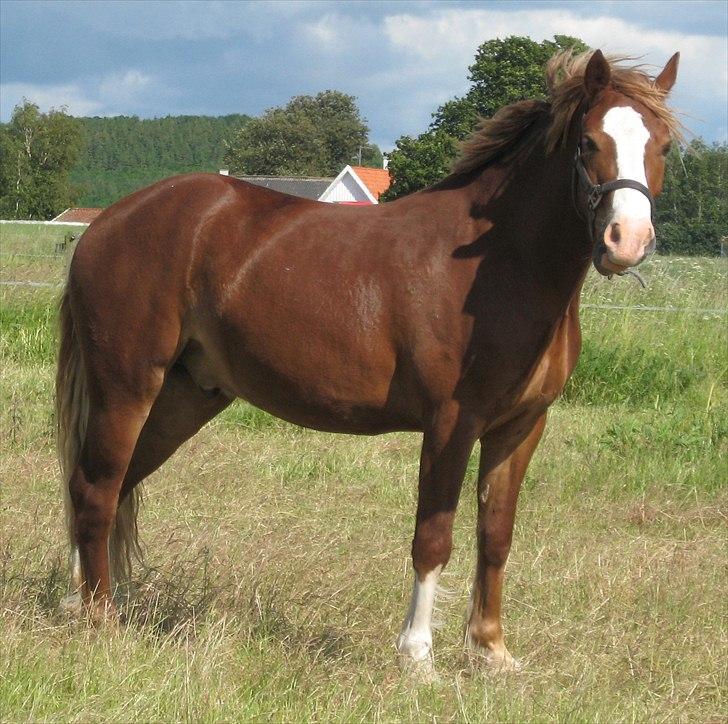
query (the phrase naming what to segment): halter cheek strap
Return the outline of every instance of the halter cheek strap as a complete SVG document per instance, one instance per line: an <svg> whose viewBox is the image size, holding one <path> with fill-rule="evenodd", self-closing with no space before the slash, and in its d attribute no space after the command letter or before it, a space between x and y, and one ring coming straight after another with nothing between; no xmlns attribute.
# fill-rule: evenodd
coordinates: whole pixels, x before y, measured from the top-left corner
<svg viewBox="0 0 728 724"><path fill-rule="evenodd" d="M634 189L644 194L650 202L651 212L651 219L654 220L656 210L654 197L647 186L633 179L617 179L601 184L594 184L589 177L581 157L581 149L577 147L575 159L575 167L579 185L586 194L588 206L593 216L604 195L613 191L624 188Z"/></svg>

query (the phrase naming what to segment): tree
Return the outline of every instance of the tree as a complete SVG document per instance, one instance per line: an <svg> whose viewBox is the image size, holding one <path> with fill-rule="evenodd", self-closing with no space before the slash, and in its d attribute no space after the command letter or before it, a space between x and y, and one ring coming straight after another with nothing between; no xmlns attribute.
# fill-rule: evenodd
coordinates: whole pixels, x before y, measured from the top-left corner
<svg viewBox="0 0 728 724"><path fill-rule="evenodd" d="M0 216L7 218L30 219L50 219L73 204L78 192L70 180L70 173L80 153L83 143L81 128L77 120L67 115L64 110L51 110L47 113L41 113L37 105L25 99L23 104L15 107L10 123L0 128Z"/></svg>
<svg viewBox="0 0 728 724"><path fill-rule="evenodd" d="M569 49L579 52L589 49L580 39L556 34L553 41L536 42L526 37L514 36L486 41L478 49L468 77L471 85L465 96L447 101L433 115L429 130L414 139L407 137L399 139L390 157L389 170L395 180L385 195L387 201L432 184L446 175L457 153L458 141L463 139L472 132L479 118L488 118L505 105L529 98L546 98L547 92L543 70L548 59L558 51Z"/></svg>
<svg viewBox="0 0 728 724"><path fill-rule="evenodd" d="M226 162L234 173L285 175L301 175L324 176L337 174L345 165L353 162L362 146L362 161L366 158L364 148L371 149L370 156L376 154L367 140L368 129L360 115L354 97L337 91L327 90L312 96L295 96L283 107L269 109L259 118L252 120L234 136L225 157Z"/></svg>
<svg viewBox="0 0 728 724"><path fill-rule="evenodd" d="M728 235L728 196L725 192L728 182L728 146L724 144L707 145L700 139L694 139L684 150L674 146L667 159L663 193L657 200L657 215L656 222L659 252L692 255L718 255L721 238Z"/></svg>
<svg viewBox="0 0 728 724"><path fill-rule="evenodd" d="M383 155L377 144L369 143L360 147L361 155L359 154L359 150L358 148L352 161L356 162L357 165L381 169L383 165Z"/></svg>
<svg viewBox="0 0 728 724"><path fill-rule="evenodd" d="M389 156L388 170L393 178L393 183L383 196L385 201L402 196L432 185L447 175L452 161L457 154L457 138L439 129L422 134L416 138L404 136L397 140L395 149Z"/></svg>
<svg viewBox="0 0 728 724"><path fill-rule="evenodd" d="M225 162L233 173L285 175L325 175L324 169L329 166L325 145L314 120L301 111L278 108L267 111L263 117L251 121L235 135L225 155Z"/></svg>

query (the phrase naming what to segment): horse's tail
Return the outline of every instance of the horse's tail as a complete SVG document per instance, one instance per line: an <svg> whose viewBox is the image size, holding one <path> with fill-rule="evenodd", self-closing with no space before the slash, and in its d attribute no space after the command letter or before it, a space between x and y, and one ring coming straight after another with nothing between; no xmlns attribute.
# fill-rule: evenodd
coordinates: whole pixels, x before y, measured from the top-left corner
<svg viewBox="0 0 728 724"><path fill-rule="evenodd" d="M71 476L80 458L81 450L85 440L88 415L88 395L86 375L82 356L70 307L68 289L64 289L59 312L59 336L60 340L56 376L56 404L57 450L62 476L62 491L64 503L66 528L71 548L71 588L75 590L82 584L80 566L77 559L74 528L74 515L69 486Z"/></svg>
<svg viewBox="0 0 728 724"><path fill-rule="evenodd" d="M59 314L59 333L60 341L56 379L56 402L57 450L62 476L62 493L64 502L66 527L71 549L71 587L75 592L81 587L82 579L75 538L74 512L70 496L70 479L79 461L86 437L89 409L89 400L87 374L66 287L62 297ZM109 547L111 574L115 582L127 582L131 576L132 556L142 558L138 538L137 518L140 500L140 492L135 487L118 507L114 525L110 534Z"/></svg>

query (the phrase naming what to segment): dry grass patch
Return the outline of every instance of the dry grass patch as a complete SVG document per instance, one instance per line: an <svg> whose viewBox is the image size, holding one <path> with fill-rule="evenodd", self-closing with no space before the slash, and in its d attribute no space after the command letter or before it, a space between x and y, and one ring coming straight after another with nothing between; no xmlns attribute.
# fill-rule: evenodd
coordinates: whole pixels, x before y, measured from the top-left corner
<svg viewBox="0 0 728 724"><path fill-rule="evenodd" d="M414 720L435 718L447 720L706 720L721 714L725 681L724 574L724 500L697 492L668 504L653 491L615 503L610 486L595 489L591 495L566 495L560 486L558 461L547 445L543 471L523 493L508 577L505 610L511 648L527 659L524 675L499 677L471 669L464 659L460 640L473 565L474 485L467 482L456 532L456 550L444 580L452 595L440 602L442 628L435 636L440 685L413 689L396 668L393 641L405 610L410 586L409 545L415 500L417 436L396 435L367 440L311 433L286 426L257 433L229 430L223 423L206 429L150 480L141 528L148 555L146 565L137 570L135 603L127 609L128 623L115 635L63 620L54 610L63 588L63 550L52 460L43 447L2 455L2 479L13 482L3 500L2 531L7 534L2 569L4 663L0 667L0 699L15 718L138 719Z"/></svg>

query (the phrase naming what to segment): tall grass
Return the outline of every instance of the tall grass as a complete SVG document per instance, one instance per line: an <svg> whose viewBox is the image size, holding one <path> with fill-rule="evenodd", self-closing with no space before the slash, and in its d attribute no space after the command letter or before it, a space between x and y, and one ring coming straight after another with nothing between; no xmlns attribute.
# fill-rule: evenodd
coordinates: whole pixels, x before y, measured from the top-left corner
<svg viewBox="0 0 728 724"><path fill-rule="evenodd" d="M14 363L20 365L31 365L48 366L54 363L57 344L57 299L60 293L44 290L16 289L0 288L0 359L5 363Z"/></svg>
<svg viewBox="0 0 728 724"><path fill-rule="evenodd" d="M2 223L0 227L0 252L1 256L20 255L51 255L56 254L56 244L72 237L78 238L88 226L83 224L75 225L24 224L12 223Z"/></svg>
<svg viewBox="0 0 728 724"><path fill-rule="evenodd" d="M726 317L691 313L655 313L587 308L583 312L584 354L564 396L552 408L546 433L524 481L506 585L505 620L510 649L527 660L524 674L500 677L471 667L462 655L462 626L474 564L473 540L477 455L471 460L456 523L454 554L443 581L452 594L440 603L443 625L434 638L440 683L424 687L399 675L392 643L405 611L411 583L409 552L415 510L419 436L405 433L369 438L316 433L284 423L242 402L230 407L148 480L141 526L147 564L136 569L136 593L121 631L93 630L56 612L65 587L65 544L52 437L55 290L0 290L0 641L0 720L88 721L167 720L206 721L720 721L726 716L726 596L725 544L728 407ZM584 302L726 308L726 266L723 260L654 261L650 289L589 277Z"/></svg>
<svg viewBox="0 0 728 724"><path fill-rule="evenodd" d="M6 224L0 224L0 281L5 282L29 281L50 284L60 284L64 277L65 270L75 246L75 242L87 228L83 225L63 226L55 226L39 224Z"/></svg>

